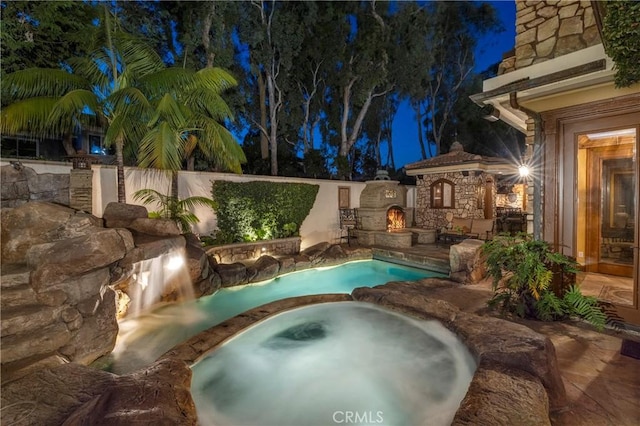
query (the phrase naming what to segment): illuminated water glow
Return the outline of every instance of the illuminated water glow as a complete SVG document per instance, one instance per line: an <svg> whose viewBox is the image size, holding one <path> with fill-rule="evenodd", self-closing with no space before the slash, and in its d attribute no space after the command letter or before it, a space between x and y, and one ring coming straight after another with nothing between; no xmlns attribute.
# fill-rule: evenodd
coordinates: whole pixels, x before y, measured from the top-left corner
<svg viewBox="0 0 640 426"><path fill-rule="evenodd" d="M111 370L119 374L127 373L150 364L161 355L179 343L204 330L243 312L261 305L285 298L313 294L348 293L358 287L370 287L392 281L412 281L428 277L441 277L445 275L425 270L413 268L376 260L367 260L346 263L335 267L318 268L292 273L265 282L249 285L222 289L212 295L188 302L167 305L132 319L127 319L119 323L120 330L115 349L111 356Z"/></svg>
<svg viewBox="0 0 640 426"><path fill-rule="evenodd" d="M193 366L192 393L198 411L199 423L204 426L320 425L337 424L424 425L437 426L450 424L468 388L476 367L475 362L467 349L456 336L436 321L419 321L369 304L357 302L336 302L303 307L277 315L252 327L233 338Z"/></svg>

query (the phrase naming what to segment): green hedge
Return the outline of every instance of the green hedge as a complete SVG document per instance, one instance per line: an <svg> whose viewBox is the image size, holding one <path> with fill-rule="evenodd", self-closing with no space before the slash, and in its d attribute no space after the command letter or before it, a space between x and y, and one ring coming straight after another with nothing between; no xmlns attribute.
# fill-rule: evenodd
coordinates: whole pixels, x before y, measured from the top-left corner
<svg viewBox="0 0 640 426"><path fill-rule="evenodd" d="M245 242L249 241L266 240L296 236L302 223L308 215L315 201L319 189L318 185L295 183L285 183L256 181L240 183L224 181L215 181L212 185L212 195L216 208L218 231L216 235L216 243Z"/></svg>

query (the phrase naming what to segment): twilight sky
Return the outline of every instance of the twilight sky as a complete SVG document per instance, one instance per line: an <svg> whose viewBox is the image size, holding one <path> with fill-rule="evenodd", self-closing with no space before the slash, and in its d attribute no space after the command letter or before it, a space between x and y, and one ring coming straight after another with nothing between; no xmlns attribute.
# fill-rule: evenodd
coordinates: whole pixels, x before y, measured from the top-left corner
<svg viewBox="0 0 640 426"><path fill-rule="evenodd" d="M476 53L476 72L484 71L491 65L502 60L502 54L512 49L515 43L515 19L516 9L514 0L496 0L487 2L494 6L503 25L504 29L502 33L489 35L480 40ZM418 139L417 126L413 112L407 104L401 104L393 123L393 139L395 163L397 168L402 167L408 163L419 161L421 157ZM382 148L383 161L386 161L386 148Z"/></svg>

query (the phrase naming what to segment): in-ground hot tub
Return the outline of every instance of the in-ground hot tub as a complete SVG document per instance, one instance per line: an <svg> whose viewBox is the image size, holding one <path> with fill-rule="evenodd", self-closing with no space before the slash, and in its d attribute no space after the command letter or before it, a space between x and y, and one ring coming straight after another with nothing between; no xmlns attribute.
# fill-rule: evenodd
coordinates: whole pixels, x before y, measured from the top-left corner
<svg viewBox="0 0 640 426"><path fill-rule="evenodd" d="M437 321L417 320L367 303L357 302L335 302L299 308L276 315L249 328L199 360L193 367L192 394L198 410L199 422L204 425L323 425L335 423L397 425L449 425L466 393L476 368L475 360L457 337Z"/></svg>

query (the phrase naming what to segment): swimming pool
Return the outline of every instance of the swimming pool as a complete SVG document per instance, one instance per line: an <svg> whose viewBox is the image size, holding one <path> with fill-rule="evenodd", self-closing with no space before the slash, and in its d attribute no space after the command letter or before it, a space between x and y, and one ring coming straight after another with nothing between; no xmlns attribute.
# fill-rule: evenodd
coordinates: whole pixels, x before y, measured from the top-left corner
<svg viewBox="0 0 640 426"><path fill-rule="evenodd" d="M120 321L120 330L116 346L111 356L110 370L119 374L128 373L149 364L177 344L202 331L250 309L267 303L285 298L314 294L347 293L358 287L371 287L391 281L413 281L430 277L442 277L446 275L435 272L377 260L353 261L337 266L311 269L287 274L268 281L243 286L222 289L212 295L192 301L165 306L135 319Z"/></svg>

